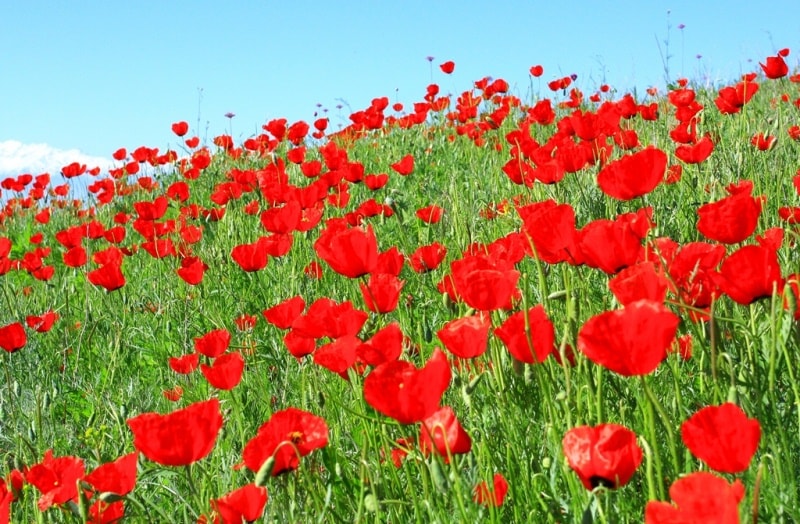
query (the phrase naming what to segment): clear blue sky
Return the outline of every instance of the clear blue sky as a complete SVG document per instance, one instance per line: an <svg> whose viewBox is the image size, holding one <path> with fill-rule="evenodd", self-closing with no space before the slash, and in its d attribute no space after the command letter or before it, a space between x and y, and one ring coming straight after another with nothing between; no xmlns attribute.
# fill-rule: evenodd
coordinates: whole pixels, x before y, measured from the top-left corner
<svg viewBox="0 0 800 524"><path fill-rule="evenodd" d="M548 95L545 81L573 73L578 75L577 86L590 93L603 81L621 89L665 84L662 54L669 43L671 77L685 76L719 85L758 68L758 61L786 46L793 50L787 61L794 68L800 57L800 4L795 0L772 0L766 8L750 0L716 2L640 0L610 1L474 1L470 0L230 1L59 1L6 1L0 10L0 177L28 162L32 171L79 154L104 159L120 147L176 148L179 140L170 133L170 123L183 119L191 125L190 133L209 138L232 130L236 143L261 131L260 126L272 117L311 121L315 111L326 109L334 130L350 113L335 108L343 99L354 110L362 109L378 95L406 103L420 101L432 76L427 56L434 56L432 77L445 93L458 94L482 77L505 78L520 97L530 96L529 66L543 64L542 93ZM447 59L456 62L455 73L446 77L436 67ZM224 114L236 113L230 122Z"/></svg>

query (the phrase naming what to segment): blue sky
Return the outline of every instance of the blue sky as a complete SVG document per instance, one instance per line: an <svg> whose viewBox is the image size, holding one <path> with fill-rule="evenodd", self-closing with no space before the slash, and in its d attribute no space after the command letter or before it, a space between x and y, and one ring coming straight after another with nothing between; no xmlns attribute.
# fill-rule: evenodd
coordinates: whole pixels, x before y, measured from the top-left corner
<svg viewBox="0 0 800 524"><path fill-rule="evenodd" d="M796 0L774 0L766 10L750 0L718 2L635 0L603 2L576 0L571 2L436 0L267 1L141 0L133 2L75 0L68 2L30 0L4 3L0 20L0 176L51 171L76 159L92 165L108 162L116 148L157 147L162 151L180 146L170 129L170 123L184 119L201 139L231 132L237 142L261 132L260 126L274 117L312 121L315 112L331 117L331 130L346 122L350 111L365 108L373 97L384 96L407 104L421 100L431 79L446 93L459 94L485 75L507 80L517 95L525 98L538 91L549 97L545 81L575 73L579 88L590 93L604 81L621 90L665 84L664 60L668 42L670 78L682 76L717 85L759 68L758 61L786 46L793 50L787 61L793 69L800 58L799 6ZM545 66L541 83L531 80L527 70L536 63ZM448 77L439 71L437 65L453 59L457 70Z"/></svg>

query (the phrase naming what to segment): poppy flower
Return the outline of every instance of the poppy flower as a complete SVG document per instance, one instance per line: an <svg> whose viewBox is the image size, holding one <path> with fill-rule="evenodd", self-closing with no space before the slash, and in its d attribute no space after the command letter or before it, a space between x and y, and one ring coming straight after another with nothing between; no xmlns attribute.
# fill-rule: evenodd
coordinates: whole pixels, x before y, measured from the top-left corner
<svg viewBox="0 0 800 524"><path fill-rule="evenodd" d="M520 311L513 314L499 327L494 330L495 335L501 340L514 358L521 362L530 364L543 362L553 351L555 338L555 330L542 305L537 305L525 311Z"/></svg>
<svg viewBox="0 0 800 524"><path fill-rule="evenodd" d="M666 357L666 353L674 338L680 318L661 304L647 300L641 300L627 305L621 310L607 311L594 316L585 322L578 332L578 349L593 362L626 377L650 374Z"/></svg>
<svg viewBox="0 0 800 524"><path fill-rule="evenodd" d="M202 281L204 274L208 267L199 257L186 257L181 259L181 266L176 271L177 275L189 285L197 285Z"/></svg>
<svg viewBox="0 0 800 524"><path fill-rule="evenodd" d="M590 491L599 486L616 489L628 483L641 463L644 454L636 441L636 434L627 428L617 424L610 423L593 426L582 426L571 429L565 435L562 441L562 448L571 469L576 472L585 488Z"/></svg>
<svg viewBox="0 0 800 524"><path fill-rule="evenodd" d="M410 424L421 421L431 415L437 410L443 394L449 385L451 377L451 371L445 355L437 348L431 357L422 369L418 369L410 362L396 360L379 365L364 379L363 392L366 402L377 411L396 420L402 424Z"/></svg>
<svg viewBox="0 0 800 524"><path fill-rule="evenodd" d="M517 287L517 283L520 277L520 272L506 264L496 262L487 256L469 255L451 263L451 269L455 290L467 305L481 311L489 311L499 309L510 309L513 305L513 299L518 298L520 292Z"/></svg>
<svg viewBox="0 0 800 524"><path fill-rule="evenodd" d="M280 329L289 329L297 317L302 313L305 308L305 302L302 296L298 295L285 300L271 308L265 309L262 313L266 321Z"/></svg>
<svg viewBox="0 0 800 524"><path fill-rule="evenodd" d="M683 423L681 427L682 440L694 456L706 463L710 468L719 472L736 474L745 471L749 466L758 446L761 434L761 426L756 418L748 418L741 408L732 403L725 403L719 406L708 406L699 410Z"/></svg>
<svg viewBox="0 0 800 524"><path fill-rule="evenodd" d="M447 350L459 358L474 358L483 354L487 350L489 332L491 328L491 322L489 316L485 314L479 314L448 321L436 334Z"/></svg>
<svg viewBox="0 0 800 524"><path fill-rule="evenodd" d="M89 281L93 284L104 288L108 291L113 291L122 287L126 284L126 280L121 270L121 259L120 262L104 264L98 268L89 272L87 275Z"/></svg>
<svg viewBox="0 0 800 524"><path fill-rule="evenodd" d="M409 258L409 261L413 270L418 273L424 273L435 270L439 266L446 256L447 250L444 245L437 241L427 245L421 246L416 249Z"/></svg>
<svg viewBox="0 0 800 524"><path fill-rule="evenodd" d="M358 337L351 335L348 335L338 338L333 341L318 348L313 352L313 362L341 376L343 379L348 380L347 370L351 368L356 362L357 358L357 349L361 346L362 342Z"/></svg>
<svg viewBox="0 0 800 524"><path fill-rule="evenodd" d="M169 357L168 362L171 369L178 374L188 374L195 370L199 363L199 353L192 353L179 357Z"/></svg>
<svg viewBox="0 0 800 524"><path fill-rule="evenodd" d="M601 190L611 197L626 201L649 193L664 179L667 163L667 155L659 149L651 146L631 155L627 155L618 160L612 162L603 167L597 177L597 182Z"/></svg>
<svg viewBox="0 0 800 524"><path fill-rule="evenodd" d="M718 293L718 288L712 277L713 270L725 256L725 247L721 245L702 242L690 242L680 247L668 263L668 273L676 288L672 290L681 301L696 308L705 308L711 305L714 298Z"/></svg>
<svg viewBox="0 0 800 524"><path fill-rule="evenodd" d="M771 56L766 58L766 64L762 63L759 63L766 77L770 79L778 79L788 75L788 66L781 55L776 56Z"/></svg>
<svg viewBox="0 0 800 524"><path fill-rule="evenodd" d="M396 172L402 176L407 176L413 172L414 166L414 157L410 154L406 154L402 159L395 163L391 164L392 169Z"/></svg>
<svg viewBox="0 0 800 524"><path fill-rule="evenodd" d="M48 332L59 318L59 314L52 311L48 311L39 316L26 316L26 323L28 327L42 333Z"/></svg>
<svg viewBox="0 0 800 524"><path fill-rule="evenodd" d="M543 73L543 66L539 65L533 65L529 70L530 74L534 77L540 77Z"/></svg>
<svg viewBox="0 0 800 524"><path fill-rule="evenodd" d="M578 246L578 233L575 226L576 222L575 212L571 204L557 204L553 199L525 206L517 209L524 222L522 229L529 241L526 245L526 250L530 255L550 264L565 262L575 265L581 264L582 258Z"/></svg>
<svg viewBox="0 0 800 524"><path fill-rule="evenodd" d="M368 318L368 314L355 308L351 302L345 301L340 304L328 298L322 297L311 304L305 314L298 316L291 326L298 334L316 339L327 337L335 339L347 335L357 335Z"/></svg>
<svg viewBox="0 0 800 524"><path fill-rule="evenodd" d="M742 247L724 259L718 272L712 272L711 277L723 292L736 302L743 305L748 305L761 298L769 297L784 286L781 274L781 269L775 249L756 245L749 245Z"/></svg>
<svg viewBox="0 0 800 524"><path fill-rule="evenodd" d="M451 455L468 453L471 449L471 438L461 425L451 407L447 406L438 410L423 420L421 424L419 443L420 449L426 456L434 451L444 458L444 463L449 463Z"/></svg>
<svg viewBox="0 0 800 524"><path fill-rule="evenodd" d="M485 480L475 486L473 500L475 503L483 505L487 507L501 507L508 491L508 484L502 473L495 473L492 482L492 488Z"/></svg>
<svg viewBox="0 0 800 524"><path fill-rule="evenodd" d="M218 357L226 351L230 343L231 335L226 329L220 328L209 332L202 336L194 338L194 345L196 352L213 359Z"/></svg>
<svg viewBox="0 0 800 524"><path fill-rule="evenodd" d="M699 164L706 160L711 154L714 148L714 144L709 135L706 135L693 145L683 145L676 147L675 154L679 159L688 164Z"/></svg>
<svg viewBox="0 0 800 524"><path fill-rule="evenodd" d="M394 321L379 330L371 337L357 347L357 357L358 361L368 365L376 367L383 363L393 361L398 359L402 352L402 346L404 339L404 335L398 323Z"/></svg>
<svg viewBox="0 0 800 524"><path fill-rule="evenodd" d="M121 496L126 495L132 491L136 484L136 479L138 458L139 452L132 452L121 457L111 462L102 464L84 478L83 480L89 484L98 492L109 492Z"/></svg>
<svg viewBox="0 0 800 524"><path fill-rule="evenodd" d="M241 380L245 364L244 359L239 352L233 352L224 354L214 359L212 365L201 364L200 367L202 373L210 385L215 388L221 390L231 390L237 386Z"/></svg>
<svg viewBox="0 0 800 524"><path fill-rule="evenodd" d="M425 222L431 224L435 224L439 222L443 216L444 210L438 205L433 204L426 207L418 209L415 213L416 217Z"/></svg>
<svg viewBox="0 0 800 524"><path fill-rule="evenodd" d="M663 524L711 522L725 524L738 524L740 520L738 507L745 494L744 485L737 479L730 485L726 479L707 472L695 472L678 479L671 485L669 492L672 503L657 501L649 501L645 508L645 524Z"/></svg>
<svg viewBox="0 0 800 524"><path fill-rule="evenodd" d="M184 121L180 121L172 124L171 128L173 132L179 137L183 136L187 133L189 128L188 123Z"/></svg>
<svg viewBox="0 0 800 524"><path fill-rule="evenodd" d="M314 248L318 256L327 263L335 272L350 278L356 278L373 271L377 263L378 251L377 240L371 226L365 230L358 228L343 228L337 227L324 229L314 244Z"/></svg>
<svg viewBox="0 0 800 524"><path fill-rule="evenodd" d="M760 151L766 151L770 150L774 147L777 142L777 137L770 135L766 135L762 132L755 135L751 138L751 144L756 147Z"/></svg>
<svg viewBox="0 0 800 524"><path fill-rule="evenodd" d="M12 353L20 349L26 345L27 341L27 336L24 328L20 322L15 322L0 328L0 346L7 352Z"/></svg>
<svg viewBox="0 0 800 524"><path fill-rule="evenodd" d="M258 472L268 459L273 458L271 475L275 476L283 472L296 469L299 465L299 459L317 449L324 447L328 444L328 427L324 419L302 410L292 407L276 412L258 429L257 435L248 441L243 450L243 459L246 467L254 472Z"/></svg>
<svg viewBox="0 0 800 524"><path fill-rule="evenodd" d="M212 510L221 518L223 524L240 524L243 522L253 522L259 519L263 515L265 506L268 500L268 495L265 487L252 484L251 483L232 491L220 498L211 501Z"/></svg>
<svg viewBox="0 0 800 524"><path fill-rule="evenodd" d="M231 251L231 257L244 271L249 272L259 271L265 268L268 262L268 255L266 243L268 237L260 237L256 242L243 244L234 246Z"/></svg>
<svg viewBox="0 0 800 524"><path fill-rule="evenodd" d="M39 490L42 494L38 501L38 509L43 512L55 505L60 505L70 501L77 502L78 498L77 482L84 477L85 470L83 461L79 458L71 456L53 457L53 450L47 450L41 462L30 467L25 474L25 480Z"/></svg>
<svg viewBox="0 0 800 524"><path fill-rule="evenodd" d="M715 202L700 206L697 211L698 217L697 228L699 232L709 239L726 244L733 244L741 242L747 238L755 231L761 211L761 201L751 195L753 185L751 181L747 181L734 187L729 188L730 195Z"/></svg>
<svg viewBox="0 0 800 524"><path fill-rule="evenodd" d="M599 269L610 275L634 264L641 248L641 240L644 235L640 235L625 219L612 220L606 219L596 219L586 225L578 233L578 249L582 256L582 260L587 266Z"/></svg>
<svg viewBox="0 0 800 524"><path fill-rule="evenodd" d="M401 292L405 282L397 278L395 275L386 273L374 273L369 276L367 283L360 282L359 284L366 307L371 311L380 314L384 314L393 311L397 308Z"/></svg>
<svg viewBox="0 0 800 524"><path fill-rule="evenodd" d="M217 436L223 424L223 420L218 399L214 398L207 401L198 402L169 414L143 413L126 421L134 436L133 446L151 461L167 466L179 466L188 465L205 457L212 451Z"/></svg>
<svg viewBox="0 0 800 524"><path fill-rule="evenodd" d="M738 113L745 104L749 102L759 89L759 84L748 80L738 82L735 86L729 86L722 88L719 92L718 96L715 100L715 104L722 114L733 114Z"/></svg>
<svg viewBox="0 0 800 524"><path fill-rule="evenodd" d="M439 66L443 73L447 74L451 74L454 71L455 65L453 61L446 61Z"/></svg>
<svg viewBox="0 0 800 524"><path fill-rule="evenodd" d="M609 288L622 306L643 299L663 303L670 285L670 281L657 271L654 262L642 261L621 271L608 282Z"/></svg>

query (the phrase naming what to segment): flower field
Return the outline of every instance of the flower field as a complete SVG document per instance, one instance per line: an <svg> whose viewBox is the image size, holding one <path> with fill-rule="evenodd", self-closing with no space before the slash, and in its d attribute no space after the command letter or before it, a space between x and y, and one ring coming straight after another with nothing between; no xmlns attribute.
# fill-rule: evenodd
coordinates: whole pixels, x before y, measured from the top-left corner
<svg viewBox="0 0 800 524"><path fill-rule="evenodd" d="M432 83L411 106L376 98L336 131L326 117L296 122L275 118L240 144L224 133L204 144L186 122L172 123L176 143L167 151L145 146L118 149L108 173L74 162L55 174L21 174L1 181L0 284L4 306L0 321L0 524L11 522L637 522L800 522L800 258L795 254L800 220L800 74L788 69L785 48L728 85L700 87L685 79L637 96L603 85L585 93L572 77L550 78L540 66L531 67L529 93L513 94L504 79L480 78L458 95L445 95ZM451 75L457 64L443 62L436 75ZM87 198L77 198L73 185L84 179Z"/></svg>

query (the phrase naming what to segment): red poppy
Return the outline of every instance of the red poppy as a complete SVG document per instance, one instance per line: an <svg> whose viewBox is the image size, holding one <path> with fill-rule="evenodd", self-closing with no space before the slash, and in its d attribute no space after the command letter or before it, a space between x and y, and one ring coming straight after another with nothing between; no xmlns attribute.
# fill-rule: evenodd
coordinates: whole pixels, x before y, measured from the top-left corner
<svg viewBox="0 0 800 524"><path fill-rule="evenodd" d="M628 266L635 264L641 248L642 237L629 222L619 217L617 220L597 219L589 223L578 232L578 248L582 256L582 260L587 266L600 269L609 275L614 274Z"/></svg>
<svg viewBox="0 0 800 524"><path fill-rule="evenodd" d="M453 61L446 61L439 66L442 71L446 74L450 74L454 71L455 65Z"/></svg>
<svg viewBox="0 0 800 524"><path fill-rule="evenodd" d="M324 229L314 244L314 248L318 256L327 263L335 272L350 278L356 278L373 271L377 263L378 251L377 240L371 226L365 230L358 228L344 228L336 226Z"/></svg>
<svg viewBox="0 0 800 524"><path fill-rule="evenodd" d="M650 374L666 357L666 352L675 336L680 318L660 304L646 299L631 303L620 310L602 312L587 320L580 329L578 335L578 349L593 362L624 376L633 376Z"/></svg>
<svg viewBox="0 0 800 524"><path fill-rule="evenodd" d="M430 359L422 369L418 369L409 362L396 360L379 365L364 380L363 391L366 402L377 411L396 420L402 424L410 424L421 421L431 415L437 410L443 394L449 385L451 377L451 371L444 353L437 348Z"/></svg>
<svg viewBox="0 0 800 524"><path fill-rule="evenodd" d="M55 505L78 501L78 481L84 477L85 470L83 461L78 457L68 456L54 458L52 450L46 450L42 462L32 466L25 472L25 480L39 490L42 494L38 501L38 509L43 512Z"/></svg>
<svg viewBox="0 0 800 524"><path fill-rule="evenodd" d="M69 249L62 255L62 259L65 265L69 267L76 268L84 266L87 263L88 259L86 251L82 246L76 246Z"/></svg>
<svg viewBox="0 0 800 524"><path fill-rule="evenodd" d="M88 279L92 284L103 287L108 291L113 291L123 287L126 283L125 277L121 270L121 260L117 263L111 263L105 264L87 274Z"/></svg>
<svg viewBox="0 0 800 524"><path fill-rule="evenodd" d="M533 77L540 77L543 73L543 66L539 65L535 65L531 67L529 71L530 73Z"/></svg>
<svg viewBox="0 0 800 524"><path fill-rule="evenodd" d="M166 415L154 413L144 413L128 420L127 423L134 435L133 446L151 461L168 466L179 466L188 465L205 457L212 451L217 436L223 424L223 420L218 399L213 398L207 401L198 402Z"/></svg>
<svg viewBox="0 0 800 524"><path fill-rule="evenodd" d="M706 160L711 154L714 148L714 144L709 135L706 135L693 145L683 145L676 147L675 154L679 159L688 164L699 164Z"/></svg>
<svg viewBox="0 0 800 524"><path fill-rule="evenodd" d="M629 200L649 193L664 179L667 163L667 154L655 147L651 146L633 154L625 156L620 159L606 165L597 176L597 182L601 190L609 196L622 200Z"/></svg>
<svg viewBox="0 0 800 524"><path fill-rule="evenodd" d="M673 292L677 294L680 300L688 305L701 309L710 306L719 289L712 278L712 271L725 256L725 247L721 245L702 242L691 242L680 247L671 258L667 259L669 276L676 287Z"/></svg>
<svg viewBox="0 0 800 524"><path fill-rule="evenodd" d="M74 162L66 166L62 167L61 171L62 175L66 178L73 178L85 173L87 168L85 164L81 164L78 162Z"/></svg>
<svg viewBox="0 0 800 524"><path fill-rule="evenodd" d="M225 328L220 328L209 332L202 336L194 338L194 345L196 352L212 359L216 358L225 353L230 343L231 335Z"/></svg>
<svg viewBox="0 0 800 524"><path fill-rule="evenodd" d="M542 362L553 352L555 337L555 330L542 305L538 305L525 311L520 311L513 314L499 327L495 329L494 333L504 344L513 357L520 362L532 364Z"/></svg>
<svg viewBox="0 0 800 524"><path fill-rule="evenodd" d="M260 237L256 242L248 244L249 243L233 246L231 253L231 257L244 271L249 272L259 271L265 268L268 262L267 241L267 237Z"/></svg>
<svg viewBox="0 0 800 524"><path fill-rule="evenodd" d="M778 79L788 75L788 66L781 55L776 56L771 56L766 58L766 64L762 63L759 63L766 77L770 79Z"/></svg>
<svg viewBox="0 0 800 524"><path fill-rule="evenodd" d="M565 262L577 265L583 260L578 248L578 233L575 226L576 220L575 212L570 204L557 204L553 199L517 208L524 223L522 229L529 241L525 243L527 252L532 256L550 264Z"/></svg>
<svg viewBox="0 0 800 524"><path fill-rule="evenodd" d="M368 314L355 308L351 302L346 301L339 304L331 299L323 297L313 302L304 315L298 316L292 324L292 327L298 334L316 339L327 337L335 339L347 335L357 335L368 318Z"/></svg>
<svg viewBox="0 0 800 524"><path fill-rule="evenodd" d="M425 273L436 269L446 257L447 251L446 247L437 241L427 245L418 247L409 258L409 261L413 270L418 273Z"/></svg>
<svg viewBox="0 0 800 524"><path fill-rule="evenodd" d="M488 256L470 255L451 263L451 269L455 290L467 305L481 311L489 311L499 309L510 309L513 305L513 300L519 297L520 292L517 287L517 283L520 277L520 272L507 264L500 262L496 262Z"/></svg>
<svg viewBox="0 0 800 524"><path fill-rule="evenodd" d="M325 344L318 348L313 353L313 362L341 376L343 379L348 380L347 370L351 368L356 363L357 357L357 351L363 342L358 337L351 335L347 335L336 339L332 343Z"/></svg>
<svg viewBox="0 0 800 524"><path fill-rule="evenodd" d="M728 86L721 89L718 96L714 102L722 114L733 114L738 113L745 104L751 100L760 87L757 83L747 80L735 84L735 86Z"/></svg>
<svg viewBox="0 0 800 524"><path fill-rule="evenodd" d="M672 503L657 501L648 501L645 510L645 524L705 523L736 524L740 523L738 506L745 494L745 488L738 479L731 484L725 479L708 472L695 472L676 480L670 488L669 492Z"/></svg>
<svg viewBox="0 0 800 524"><path fill-rule="evenodd" d="M27 341L27 336L24 328L20 322L15 322L0 328L0 347L7 352L12 353L20 349L26 345Z"/></svg>
<svg viewBox="0 0 800 524"><path fill-rule="evenodd" d="M186 257L181 259L181 267L176 270L176 272L180 278L190 285L197 285L203 280L204 273L209 267L198 257Z"/></svg>
<svg viewBox="0 0 800 524"><path fill-rule="evenodd" d="M237 386L241 380L245 364L244 357L238 352L234 352L224 354L216 358L211 365L201 364L200 367L202 373L211 386L220 390L231 390Z"/></svg>
<svg viewBox="0 0 800 524"><path fill-rule="evenodd" d="M168 361L171 369L178 374L188 374L195 370L199 363L199 353L192 353L179 357L169 357Z"/></svg>
<svg viewBox="0 0 800 524"><path fill-rule="evenodd" d="M418 209L415 213L416 217L425 222L431 224L438 223L441 219L443 215L444 211L440 206L433 204L426 207Z"/></svg>
<svg viewBox="0 0 800 524"><path fill-rule="evenodd" d="M290 328L295 320L303 311L305 307L305 302L302 296L298 295L285 300L271 308L265 309L262 313L266 321L280 329L286 329Z"/></svg>
<svg viewBox="0 0 800 524"><path fill-rule="evenodd" d="M756 418L748 418L741 408L732 403L726 403L719 406L707 406L698 411L681 425L681 434L683 441L693 455L707 464L710 468L723 473L740 473L747 469L757 449L761 434L761 426Z"/></svg>
<svg viewBox="0 0 800 524"><path fill-rule="evenodd" d="M275 476L283 472L296 469L299 465L299 459L328 444L328 427L324 419L302 410L291 407L284 410L276 412L258 430L257 435L246 444L243 450L243 459L246 467L254 472L258 472L267 460L272 458L272 466L271 475Z"/></svg>
<svg viewBox="0 0 800 524"><path fill-rule="evenodd" d="M210 501L212 509L222 520L222 524L240 524L243 522L253 522L259 519L263 515L268 496L266 488L252 484L248 484L231 492L218 499Z"/></svg>
<svg viewBox="0 0 800 524"><path fill-rule="evenodd" d="M420 449L426 456L434 451L444 458L444 463L449 463L452 455L468 453L471 449L471 439L468 433L463 429L451 407L447 406L438 410L423 420L421 424L419 443Z"/></svg>
<svg viewBox="0 0 800 524"><path fill-rule="evenodd" d="M647 261L643 261L622 270L608 282L609 288L619 302L623 306L642 299L663 303L665 299L670 283L664 276L657 271L655 263Z"/></svg>
<svg viewBox="0 0 800 524"><path fill-rule="evenodd" d="M189 126L187 122L181 121L172 124L171 128L174 133L180 137L184 136L188 131Z"/></svg>
<svg viewBox="0 0 800 524"><path fill-rule="evenodd" d="M402 346L404 338L403 332L397 322L392 322L378 331L368 340L358 346L357 351L357 360L368 365L375 366L398 359L402 352Z"/></svg>
<svg viewBox="0 0 800 524"><path fill-rule="evenodd" d="M711 277L723 292L736 302L743 305L748 305L761 298L765 298L782 289L783 285L781 270L775 249L756 245L749 245L742 247L724 259L721 264L719 272L712 272Z"/></svg>
<svg viewBox="0 0 800 524"><path fill-rule="evenodd" d="M437 336L448 351L460 358L474 358L483 354L487 350L489 332L491 328L491 321L489 316L485 314L477 314L449 321L437 332Z"/></svg>
<svg viewBox="0 0 800 524"><path fill-rule="evenodd" d="M493 486L490 488L487 482L483 481L475 486L473 499L475 503L483 505L487 507L501 507L508 491L508 484L502 473L495 473L492 482Z"/></svg>
<svg viewBox="0 0 800 524"><path fill-rule="evenodd" d="M360 282L359 284L366 307L371 311L376 313L383 314L393 311L397 308L401 292L404 285L405 281L398 279L395 275L386 273L374 273L369 276L367 283Z"/></svg>
<svg viewBox="0 0 800 524"><path fill-rule="evenodd" d="M399 161L395 163L391 164L392 169L402 176L406 176L413 172L414 166L414 157L410 154L408 154Z"/></svg>
<svg viewBox="0 0 800 524"><path fill-rule="evenodd" d="M48 332L59 318L59 314L52 311L48 311L39 316L26 316L26 323L28 327L38 332Z"/></svg>
<svg viewBox="0 0 800 524"><path fill-rule="evenodd" d="M593 426L582 426L571 429L565 435L562 441L562 448L571 469L576 472L585 488L591 490L599 486L615 489L627 484L632 477L642 461L643 453L636 441L636 433L623 426L610 423Z"/></svg>
<svg viewBox="0 0 800 524"><path fill-rule="evenodd" d="M262 212L260 218L261 223L268 232L273 233L289 233L295 230L299 226L302 216L302 209L299 203L295 200L291 200L284 205L279 207L273 207Z"/></svg>
<svg viewBox="0 0 800 524"><path fill-rule="evenodd" d="M777 142L776 136L766 135L762 132L755 135L751 138L751 144L761 151L766 151L770 150L774 147Z"/></svg>
<svg viewBox="0 0 800 524"><path fill-rule="evenodd" d="M700 206L697 211L698 217L697 228L699 232L709 239L726 244L733 244L741 242L750 236L755 230L761 210L761 201L751 195L753 185L752 181L743 181L739 185L729 187L730 196L723 198L718 201Z"/></svg>
<svg viewBox="0 0 800 524"><path fill-rule="evenodd" d="M374 191L379 189L383 187L388 183L389 179L388 175L384 173L379 174L374 174L366 175L363 180L366 187Z"/></svg>
<svg viewBox="0 0 800 524"><path fill-rule="evenodd" d="M136 485L137 465L139 452L133 452L119 458L112 462L102 464L84 478L83 480L92 486L98 492L109 492L120 496L124 496L132 491Z"/></svg>

